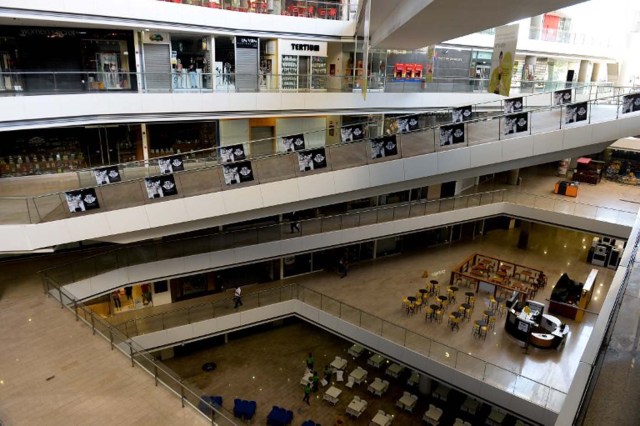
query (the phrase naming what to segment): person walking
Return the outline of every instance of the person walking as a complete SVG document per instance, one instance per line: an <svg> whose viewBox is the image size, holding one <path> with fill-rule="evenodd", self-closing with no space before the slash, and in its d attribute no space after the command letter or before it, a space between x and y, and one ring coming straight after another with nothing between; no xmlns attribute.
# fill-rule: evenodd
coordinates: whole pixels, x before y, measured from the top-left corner
<svg viewBox="0 0 640 426"><path fill-rule="evenodd" d="M121 309L121 304L120 295L118 290L116 290L112 292L112 298L116 309Z"/></svg>
<svg viewBox="0 0 640 426"><path fill-rule="evenodd" d="M343 278L347 276L348 272L348 262L346 256L342 256L339 262L338 269L339 275L340 273L340 278Z"/></svg>
<svg viewBox="0 0 640 426"><path fill-rule="evenodd" d="M290 233L296 233L294 232L300 233L299 218L296 212L292 212L290 216Z"/></svg>
<svg viewBox="0 0 640 426"><path fill-rule="evenodd" d="M319 388L319 376L317 371L315 371L313 372L312 383L312 390L313 392L317 392Z"/></svg>
<svg viewBox="0 0 640 426"><path fill-rule="evenodd" d="M241 295L242 291L240 286L237 286L234 292L234 301L235 303L234 308L237 309L238 307L243 305L242 301L242 297Z"/></svg>
<svg viewBox="0 0 640 426"><path fill-rule="evenodd" d="M308 356L305 361L306 363L307 368L309 371L313 371L314 369L314 359L311 352L310 353L309 351Z"/></svg>
<svg viewBox="0 0 640 426"><path fill-rule="evenodd" d="M304 388L304 393L303 402L306 402L308 406L309 404L310 406L310 401L311 387L309 383L307 383Z"/></svg>

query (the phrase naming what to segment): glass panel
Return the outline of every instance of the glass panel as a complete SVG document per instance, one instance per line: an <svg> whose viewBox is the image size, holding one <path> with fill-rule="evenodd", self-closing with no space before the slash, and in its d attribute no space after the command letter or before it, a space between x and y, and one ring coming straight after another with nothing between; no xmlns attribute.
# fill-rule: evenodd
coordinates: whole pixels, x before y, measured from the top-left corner
<svg viewBox="0 0 640 426"><path fill-rule="evenodd" d="M198 170L181 172L174 175L178 189L179 196L185 197L222 191L222 184L218 179L218 174L215 167L209 169L202 169Z"/></svg>
<svg viewBox="0 0 640 426"><path fill-rule="evenodd" d="M364 165L368 163L367 150L365 145L369 143L365 141L361 142L358 142L340 145L331 145L327 147L331 162L331 166L333 170L339 170Z"/></svg>
<svg viewBox="0 0 640 426"><path fill-rule="evenodd" d="M429 358L433 359L443 364L445 364L451 367L455 367L456 361L457 350L432 340L430 349Z"/></svg>
<svg viewBox="0 0 640 426"><path fill-rule="evenodd" d="M381 336L385 338L402 346L404 346L405 342L405 328L391 323L387 321L382 321L382 331Z"/></svg>
<svg viewBox="0 0 640 426"><path fill-rule="evenodd" d="M100 195L101 209L97 210L113 210L142 205L145 203L145 198L147 198L146 190L143 185L142 181L128 181L104 186L97 189Z"/></svg>
<svg viewBox="0 0 640 426"><path fill-rule="evenodd" d="M340 302L332 298L323 295L322 300L322 310L336 317L340 317Z"/></svg>
<svg viewBox="0 0 640 426"><path fill-rule="evenodd" d="M69 214L69 210L66 204L62 202L62 196L59 194L51 194L49 195L40 196L34 198L34 202L38 216L41 222L45 222L58 220L66 218Z"/></svg>
<svg viewBox="0 0 640 426"><path fill-rule="evenodd" d="M430 350L431 340L424 336L407 330L406 337L406 341L405 343L406 347L423 355L428 357Z"/></svg>
<svg viewBox="0 0 640 426"><path fill-rule="evenodd" d="M3 212L0 216L0 224L16 224L31 223L29 207L28 203L30 199L26 198L0 198L0 212ZM30 213L33 213L33 221L38 222L38 217L35 210Z"/></svg>
<svg viewBox="0 0 640 426"><path fill-rule="evenodd" d="M265 183L277 181L294 178L296 175L296 167L298 166L297 155L296 153L292 153L282 156L275 156L263 158L252 161L252 165L255 169L255 174L261 183Z"/></svg>
<svg viewBox="0 0 640 426"><path fill-rule="evenodd" d="M404 158L435 152L434 140L435 136L434 128L412 133L402 134L399 139L400 140L402 156Z"/></svg>

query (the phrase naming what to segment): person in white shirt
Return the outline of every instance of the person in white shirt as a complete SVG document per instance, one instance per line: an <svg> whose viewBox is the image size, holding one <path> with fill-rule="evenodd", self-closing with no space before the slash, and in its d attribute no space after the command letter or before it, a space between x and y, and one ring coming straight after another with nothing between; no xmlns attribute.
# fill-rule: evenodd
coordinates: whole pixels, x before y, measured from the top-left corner
<svg viewBox="0 0 640 426"><path fill-rule="evenodd" d="M235 304L234 308L236 308L237 310L238 307L243 305L241 297L241 293L242 291L240 287L236 287L234 294L234 300Z"/></svg>

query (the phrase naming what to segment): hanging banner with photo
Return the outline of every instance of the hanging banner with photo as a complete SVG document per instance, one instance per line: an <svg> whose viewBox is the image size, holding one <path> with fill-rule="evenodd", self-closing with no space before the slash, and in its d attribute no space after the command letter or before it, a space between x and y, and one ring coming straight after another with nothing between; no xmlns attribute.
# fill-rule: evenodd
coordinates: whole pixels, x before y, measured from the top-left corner
<svg viewBox="0 0 640 426"><path fill-rule="evenodd" d="M398 148L397 144L396 135L391 135L378 138L371 139L371 158L373 159L394 156L398 154Z"/></svg>
<svg viewBox="0 0 640 426"><path fill-rule="evenodd" d="M588 106L588 102L582 102L580 103L570 104L565 107L565 124L573 123L587 120Z"/></svg>
<svg viewBox="0 0 640 426"><path fill-rule="evenodd" d="M304 134L297 134L295 135L291 135L282 137L282 141L284 149L284 152L289 152L300 151L305 149L305 139Z"/></svg>
<svg viewBox="0 0 640 426"><path fill-rule="evenodd" d="M356 141L364 139L364 126L361 124L355 125L345 126L341 128L341 140L343 143Z"/></svg>
<svg viewBox="0 0 640 426"><path fill-rule="evenodd" d="M640 92L635 94L631 94L623 96L622 109L621 113L624 114L633 112L640 111Z"/></svg>
<svg viewBox="0 0 640 426"><path fill-rule="evenodd" d="M309 150L298 153L298 158L299 168L301 172L309 171L319 169L326 168L327 165L326 158L325 148L318 148Z"/></svg>
<svg viewBox="0 0 640 426"><path fill-rule="evenodd" d="M419 130L419 124L417 116L412 116L410 117L403 117L397 119L397 131L400 133L407 133Z"/></svg>
<svg viewBox="0 0 640 426"><path fill-rule="evenodd" d="M158 176L145 178L145 184L148 196L149 199L160 198L175 195L178 193L177 188L173 175L164 175L162 176Z"/></svg>
<svg viewBox="0 0 640 426"><path fill-rule="evenodd" d="M518 34L519 24L497 27L494 39L494 48L492 56L490 79L488 89L489 93L500 94L498 95L509 96L513 68Z"/></svg>
<svg viewBox="0 0 640 426"><path fill-rule="evenodd" d="M223 166L223 172L224 176L225 184L230 185L246 182L254 180L251 162L249 161L244 161L242 162L238 162L231 165L227 165Z"/></svg>
<svg viewBox="0 0 640 426"><path fill-rule="evenodd" d="M231 145L219 147L219 157L221 163L228 163L232 162L245 160L246 156L243 144L239 144L235 145Z"/></svg>
<svg viewBox="0 0 640 426"><path fill-rule="evenodd" d="M458 124L448 125L440 127L440 147L444 146L456 144L464 142L464 126L463 122Z"/></svg>
<svg viewBox="0 0 640 426"><path fill-rule="evenodd" d="M522 97L514 97L516 98L512 98L504 100L504 105L503 112L507 114L509 114L523 111L524 102Z"/></svg>
<svg viewBox="0 0 640 426"><path fill-rule="evenodd" d="M97 185L100 186L112 183L121 182L121 176L119 170L117 166L110 166L108 167L99 168L93 170L94 175Z"/></svg>
<svg viewBox="0 0 640 426"><path fill-rule="evenodd" d="M561 90L558 90L554 92L554 106L570 104L572 101L572 90L570 89L565 89Z"/></svg>
<svg viewBox="0 0 640 426"><path fill-rule="evenodd" d="M472 105L467 105L469 106L464 106L452 109L452 123L460 123L471 120L472 114Z"/></svg>
<svg viewBox="0 0 640 426"><path fill-rule="evenodd" d="M91 188L85 189L65 192L66 201L70 212L72 213L85 211L100 208L95 189Z"/></svg>
<svg viewBox="0 0 640 426"><path fill-rule="evenodd" d="M166 157L158 159L158 163L161 174L171 174L171 173L184 170L184 165L183 160L181 155L177 155L175 156Z"/></svg>
<svg viewBox="0 0 640 426"><path fill-rule="evenodd" d="M520 113L508 115L504 117L504 135L508 135L522 132L526 132L528 129L528 114L529 113L525 112Z"/></svg>

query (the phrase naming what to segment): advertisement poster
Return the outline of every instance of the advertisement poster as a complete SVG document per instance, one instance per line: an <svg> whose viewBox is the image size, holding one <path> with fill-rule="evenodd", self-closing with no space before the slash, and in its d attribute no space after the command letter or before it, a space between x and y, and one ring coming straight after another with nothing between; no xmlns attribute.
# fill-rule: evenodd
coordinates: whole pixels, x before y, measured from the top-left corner
<svg viewBox="0 0 640 426"><path fill-rule="evenodd" d="M183 156L177 155L175 156L166 157L158 159L158 163L161 174L171 174L171 173L184 170L184 165L182 157Z"/></svg>
<svg viewBox="0 0 640 426"><path fill-rule="evenodd" d="M390 135L392 136L388 136L372 139L371 142L371 158L373 159L382 158L390 156L394 156L398 154L397 140L395 135Z"/></svg>
<svg viewBox="0 0 640 426"><path fill-rule="evenodd" d="M225 184L230 185L246 182L254 180L252 168L250 161L245 161L243 162L239 162L232 165L227 165L223 166L223 172L224 176Z"/></svg>
<svg viewBox="0 0 640 426"><path fill-rule="evenodd" d="M456 123L460 123L471 120L472 114L472 105L467 105L469 106L464 106L452 109L452 122Z"/></svg>
<svg viewBox="0 0 640 426"><path fill-rule="evenodd" d="M305 139L304 134L297 134L295 135L290 135L282 138L283 148L284 146L284 152L289 152L300 151L305 149Z"/></svg>
<svg viewBox="0 0 640 426"><path fill-rule="evenodd" d="M327 167L325 148L317 148L314 149L298 153L298 158L299 168L301 172L325 168Z"/></svg>
<svg viewBox="0 0 640 426"><path fill-rule="evenodd" d="M404 65L405 64L395 64L394 69L394 79L396 80L400 80L404 79L405 74Z"/></svg>
<svg viewBox="0 0 640 426"><path fill-rule="evenodd" d="M108 167L99 168L93 170L94 176L96 180L96 184L99 186L117 182L121 182L121 176L117 166L110 166Z"/></svg>
<svg viewBox="0 0 640 426"><path fill-rule="evenodd" d="M526 132L528 129L528 113L523 112L521 113L512 114L504 117L504 135L517 134L515 133Z"/></svg>
<svg viewBox="0 0 640 426"><path fill-rule="evenodd" d="M414 80L421 80L423 75L423 65L419 64L414 64L414 69L413 73L414 77Z"/></svg>
<svg viewBox="0 0 640 426"><path fill-rule="evenodd" d="M246 159L246 157L243 144L239 144L235 145L232 145L220 147L219 150L220 162L224 163L228 163L237 161L241 161Z"/></svg>
<svg viewBox="0 0 640 426"><path fill-rule="evenodd" d="M561 90L558 90L554 92L554 106L570 104L572 101L572 90L570 89L565 89Z"/></svg>
<svg viewBox="0 0 640 426"><path fill-rule="evenodd" d="M345 126L341 128L341 140L343 143L348 142L358 141L364 139L364 127L361 123L357 125Z"/></svg>
<svg viewBox="0 0 640 426"><path fill-rule="evenodd" d="M414 77L414 64L406 64L404 65L405 71L404 76L405 80L412 80Z"/></svg>
<svg viewBox="0 0 640 426"><path fill-rule="evenodd" d="M398 118L397 123L397 131L400 133L408 133L419 129L419 124L418 119L415 115L411 117L406 117Z"/></svg>
<svg viewBox="0 0 640 426"><path fill-rule="evenodd" d="M99 203L96 194L95 189L91 188L80 190L65 192L66 201L70 212L72 213L85 211L100 208Z"/></svg>
<svg viewBox="0 0 640 426"><path fill-rule="evenodd" d="M570 104L565 107L565 124L574 123L584 121L587 119L588 107L588 102L581 102L583 103Z"/></svg>
<svg viewBox="0 0 640 426"><path fill-rule="evenodd" d="M153 177L145 178L145 185L147 190L148 198L151 199L158 198L162 198L167 196L176 195L178 192L173 175L164 175Z"/></svg>
<svg viewBox="0 0 640 426"><path fill-rule="evenodd" d="M498 95L509 96L513 68L518 34L519 24L497 27L494 39L494 48L492 56L490 78L488 89L489 93L500 94Z"/></svg>
<svg viewBox="0 0 640 426"><path fill-rule="evenodd" d="M464 142L464 124L460 123L458 124L448 125L440 127L440 147L444 146L456 144Z"/></svg>
<svg viewBox="0 0 640 426"><path fill-rule="evenodd" d="M640 111L640 92L635 94L631 94L623 96L622 109L621 113L625 114L633 112Z"/></svg>
<svg viewBox="0 0 640 426"><path fill-rule="evenodd" d="M522 97L515 97L517 98L512 98L505 100L504 101L504 113L509 114L523 111L523 105L524 105Z"/></svg>

